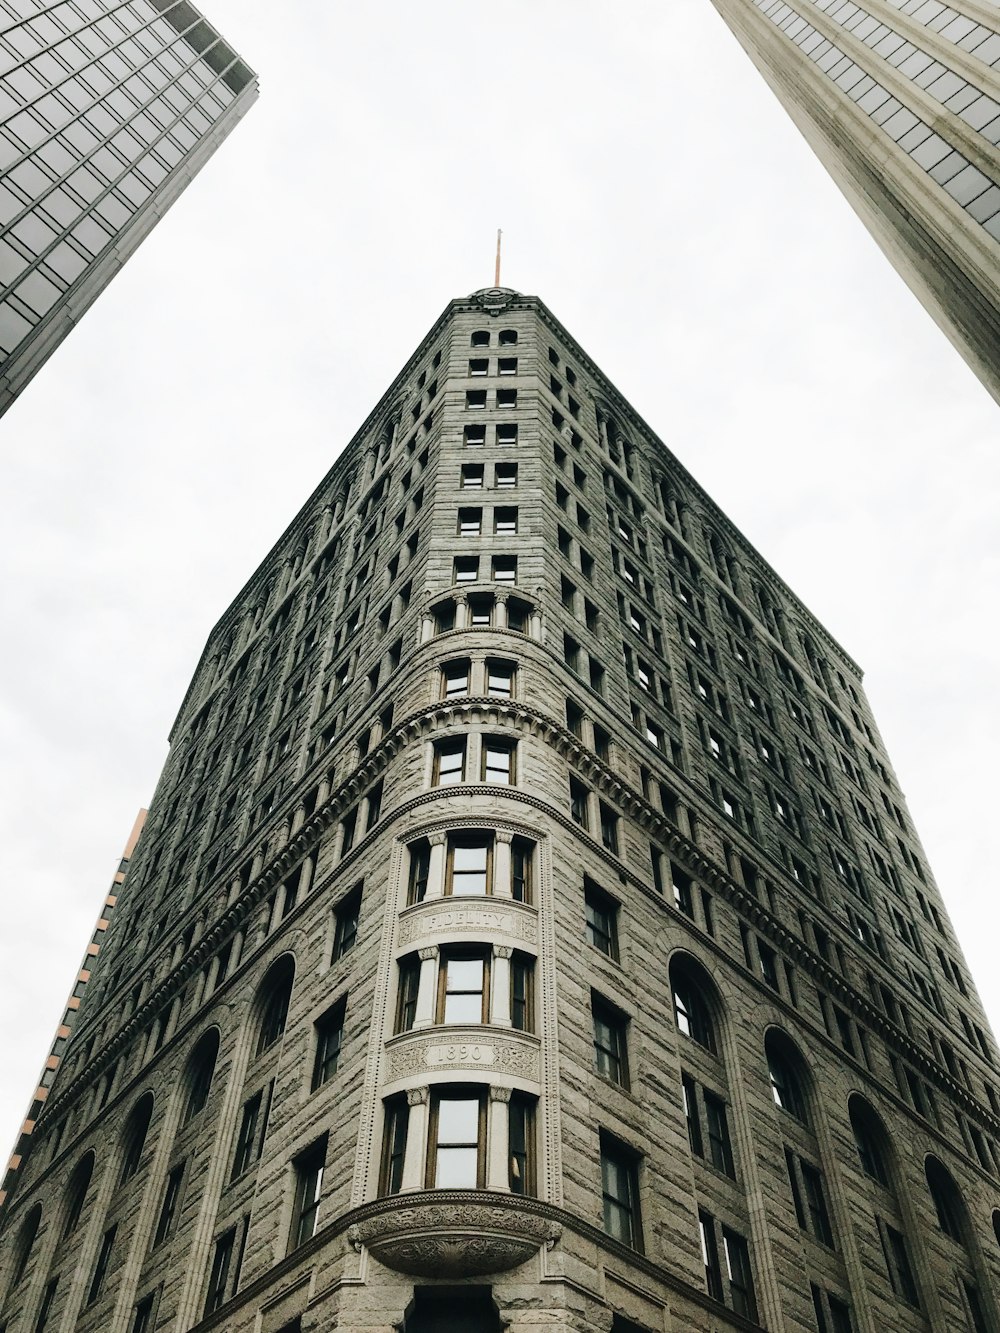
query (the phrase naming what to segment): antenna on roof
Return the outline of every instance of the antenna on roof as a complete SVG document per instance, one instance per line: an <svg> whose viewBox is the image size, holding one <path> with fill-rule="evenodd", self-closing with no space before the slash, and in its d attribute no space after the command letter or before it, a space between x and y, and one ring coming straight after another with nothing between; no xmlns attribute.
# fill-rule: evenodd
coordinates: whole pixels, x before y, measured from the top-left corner
<svg viewBox="0 0 1000 1333"><path fill-rule="evenodd" d="M501 242L502 230L498 228L497 235L495 269L495 277L494 286L499 288L500 284L501 256Z"/></svg>

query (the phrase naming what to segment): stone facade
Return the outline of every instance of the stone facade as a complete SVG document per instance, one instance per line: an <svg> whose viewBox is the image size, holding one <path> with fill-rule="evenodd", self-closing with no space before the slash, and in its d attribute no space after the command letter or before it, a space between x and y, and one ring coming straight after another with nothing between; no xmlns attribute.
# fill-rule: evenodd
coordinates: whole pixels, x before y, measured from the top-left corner
<svg viewBox="0 0 1000 1333"><path fill-rule="evenodd" d="M301 1331L545 1327L580 1330L996 1330L1000 1243L998 1055L862 692L860 672L538 301L501 288L453 302L212 634L174 726L169 759L114 902L87 987L12 1171L3 1222L0 1329Z"/></svg>

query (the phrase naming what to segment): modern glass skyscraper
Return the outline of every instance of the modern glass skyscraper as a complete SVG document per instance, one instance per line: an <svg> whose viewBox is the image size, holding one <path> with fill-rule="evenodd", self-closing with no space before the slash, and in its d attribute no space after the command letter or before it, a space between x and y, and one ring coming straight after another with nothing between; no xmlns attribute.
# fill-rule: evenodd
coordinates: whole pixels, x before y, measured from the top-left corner
<svg viewBox="0 0 1000 1333"><path fill-rule="evenodd" d="M181 706L150 813L109 894L6 1177L0 1242L0 1329L320 1333L338 1330L738 1333L762 1326L776 1333L996 1333L1000 1320L1000 1057L866 700L860 670L540 301L501 288L452 302L212 632Z"/></svg>
<svg viewBox="0 0 1000 1333"><path fill-rule="evenodd" d="M1000 397L1000 9L980 0L802 0L713 0L718 10L896 268L996 399Z"/></svg>
<svg viewBox="0 0 1000 1333"><path fill-rule="evenodd" d="M257 97L257 82L248 67L186 0L4 0L0 5L0 342L0 413L4 412Z"/></svg>

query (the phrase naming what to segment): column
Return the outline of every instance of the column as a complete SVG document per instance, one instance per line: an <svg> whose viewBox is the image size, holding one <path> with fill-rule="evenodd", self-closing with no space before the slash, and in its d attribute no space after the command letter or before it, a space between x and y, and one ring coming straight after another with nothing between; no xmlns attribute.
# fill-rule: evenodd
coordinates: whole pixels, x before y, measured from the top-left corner
<svg viewBox="0 0 1000 1333"><path fill-rule="evenodd" d="M455 621L455 627L457 631L468 627L468 596L463 592L458 592L455 597L456 608Z"/></svg>
<svg viewBox="0 0 1000 1333"><path fill-rule="evenodd" d="M491 1086L489 1091L486 1188L494 1190L509 1190L509 1126L508 1107L511 1095L511 1088Z"/></svg>
<svg viewBox="0 0 1000 1333"><path fill-rule="evenodd" d="M426 1157L426 1138L427 1134L429 1091L427 1087L407 1089L406 1093L409 1112L401 1191L416 1190L423 1188L424 1180L424 1164Z"/></svg>
<svg viewBox="0 0 1000 1333"><path fill-rule="evenodd" d="M316 852L305 859L302 865L297 887L297 891L299 900L305 897L310 890L316 864Z"/></svg>
<svg viewBox="0 0 1000 1333"><path fill-rule="evenodd" d="M492 991L490 1011L490 1020L493 1025L511 1028L511 967L512 947L494 945L492 952Z"/></svg>
<svg viewBox="0 0 1000 1333"><path fill-rule="evenodd" d="M413 1030L431 1026L434 1020L434 1013L437 971L438 946L432 945L419 949L420 968L417 999L413 1025Z"/></svg>
<svg viewBox="0 0 1000 1333"><path fill-rule="evenodd" d="M443 832L435 832L428 835L430 849L427 886L425 900L443 897L444 891L445 877L446 836Z"/></svg>
<svg viewBox="0 0 1000 1333"><path fill-rule="evenodd" d="M494 855L492 891L494 897L512 899L512 835L509 831L497 830L494 836Z"/></svg>
<svg viewBox="0 0 1000 1333"><path fill-rule="evenodd" d="M507 606L509 594L505 591L500 591L496 594L495 601L495 608L494 623L496 628L508 628L508 622Z"/></svg>

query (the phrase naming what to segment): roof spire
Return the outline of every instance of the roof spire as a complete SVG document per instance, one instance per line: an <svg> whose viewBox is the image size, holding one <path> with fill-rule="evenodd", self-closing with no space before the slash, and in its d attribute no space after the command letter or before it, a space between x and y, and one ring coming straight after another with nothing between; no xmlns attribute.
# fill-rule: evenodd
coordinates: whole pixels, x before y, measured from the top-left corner
<svg viewBox="0 0 1000 1333"><path fill-rule="evenodd" d="M494 286L498 288L500 284L501 258L501 242L502 230L498 228L497 233Z"/></svg>

